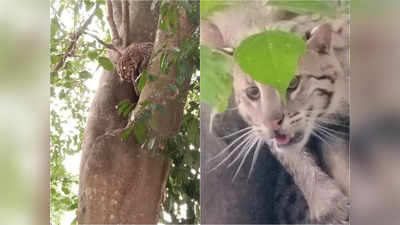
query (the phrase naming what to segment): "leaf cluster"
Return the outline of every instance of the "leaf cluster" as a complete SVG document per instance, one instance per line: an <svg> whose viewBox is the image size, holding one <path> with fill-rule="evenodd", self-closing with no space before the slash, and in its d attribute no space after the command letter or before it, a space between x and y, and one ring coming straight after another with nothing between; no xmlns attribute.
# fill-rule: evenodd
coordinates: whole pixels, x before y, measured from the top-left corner
<svg viewBox="0 0 400 225"><path fill-rule="evenodd" d="M50 44L49 49L50 57L49 59L51 72L61 60L65 57L65 62L61 68L56 72L50 73L50 185L50 215L51 223L55 225L61 224L63 216L66 211L76 211L78 200L77 194L78 188L78 179L77 174L73 174L67 170L65 160L76 156L81 151L84 129L86 124L88 108L94 93L88 86L89 82L93 79L96 72L99 59L105 56L106 50L94 40L90 39L83 35L76 41L72 52L68 53L67 50L73 40L73 35L76 31L86 20L91 13L96 9L94 18L88 29L105 30L105 23L103 13L105 9L103 1L88 0L84 1L52 0L50 11ZM109 34L104 33L104 39L110 40ZM95 8L95 4L99 4L99 8Z"/></svg>
<svg viewBox="0 0 400 225"><path fill-rule="evenodd" d="M201 55L202 89L207 91L201 92L201 101L209 104L218 112L222 112L227 108L230 97L232 93L232 63L237 63L243 71L250 75L255 80L261 83L269 85L277 89L281 96L281 98L285 103L287 88L297 68L297 62L299 58L305 51L305 45L304 41L292 33L276 30L274 31L263 31L257 34L251 36L242 41L235 49L233 60L229 55L225 54L219 49L213 49L207 46L201 46ZM328 17L335 17L347 10L348 4L344 4L338 5L337 2L321 0L309 1L265 0L265 6L271 6L297 14L318 14ZM201 19L207 19L217 12L222 12L232 7L246 6L244 1L233 2L224 0L218 1L207 1L201 1Z"/></svg>

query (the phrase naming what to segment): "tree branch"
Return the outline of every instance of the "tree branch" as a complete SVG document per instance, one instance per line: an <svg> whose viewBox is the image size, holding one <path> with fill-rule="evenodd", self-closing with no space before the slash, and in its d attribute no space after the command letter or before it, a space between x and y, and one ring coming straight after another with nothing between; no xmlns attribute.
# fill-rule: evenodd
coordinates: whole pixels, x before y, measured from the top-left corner
<svg viewBox="0 0 400 225"><path fill-rule="evenodd" d="M129 3L127 0L123 0L125 1L122 1L122 21L123 37L123 46L126 47L128 46L129 40L128 41L129 35Z"/></svg>
<svg viewBox="0 0 400 225"><path fill-rule="evenodd" d="M62 59L55 67L53 71L53 72L57 72L63 67L68 56L73 55L75 51L75 47L78 40L81 35L91 22L99 6L97 4L94 10L87 20L84 23L76 32L72 34L72 39L70 44L67 50L64 54Z"/></svg>
<svg viewBox="0 0 400 225"><path fill-rule="evenodd" d="M99 38L95 35L88 32L86 32L84 33L94 38L95 39L101 44L105 47L111 50L113 50L119 54L119 55L123 55L122 54L113 44L110 44L106 43Z"/></svg>
<svg viewBox="0 0 400 225"><path fill-rule="evenodd" d="M112 36L112 38L116 45L119 45L121 42L121 38L119 35L117 27L114 19L113 10L113 4L111 0L107 0L106 5L107 3L107 19L111 30Z"/></svg>

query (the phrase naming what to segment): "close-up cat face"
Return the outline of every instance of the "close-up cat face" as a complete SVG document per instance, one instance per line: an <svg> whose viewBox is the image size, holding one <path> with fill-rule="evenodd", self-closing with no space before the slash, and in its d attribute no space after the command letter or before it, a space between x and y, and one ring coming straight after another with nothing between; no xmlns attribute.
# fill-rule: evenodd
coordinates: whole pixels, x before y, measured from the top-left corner
<svg viewBox="0 0 400 225"><path fill-rule="evenodd" d="M234 68L234 88L235 100L240 114L246 122L250 125L256 137L263 140L278 151L284 152L302 148L306 143L312 133L314 128L318 128L318 121L323 122L327 120L327 115L337 110L338 106L346 94L345 86L341 80L344 76L339 63L336 59L331 47L331 37L332 33L331 28L327 23L315 30L307 43L307 52L298 60L298 68L294 77L290 83L286 95L286 104L281 98L277 90L271 86L257 82L241 70L237 64Z"/></svg>

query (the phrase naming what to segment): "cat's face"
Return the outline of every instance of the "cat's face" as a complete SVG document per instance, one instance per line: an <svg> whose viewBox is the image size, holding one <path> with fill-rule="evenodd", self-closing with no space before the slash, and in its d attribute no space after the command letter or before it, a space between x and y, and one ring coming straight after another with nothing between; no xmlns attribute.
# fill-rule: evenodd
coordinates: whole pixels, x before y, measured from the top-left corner
<svg viewBox="0 0 400 225"><path fill-rule="evenodd" d="M337 101L335 97L339 85L338 78L343 75L340 65L331 49L330 42L331 30L329 25L324 25L317 29L307 43L307 52L299 59L297 72L290 84L286 96L288 103L284 104L277 90L267 85L256 82L250 76L246 74L236 64L234 70L234 88L235 100L240 114L243 118L253 129L255 135L264 140L279 151L291 151L302 148L306 143L313 130L314 126L318 126L315 121L334 110Z"/></svg>

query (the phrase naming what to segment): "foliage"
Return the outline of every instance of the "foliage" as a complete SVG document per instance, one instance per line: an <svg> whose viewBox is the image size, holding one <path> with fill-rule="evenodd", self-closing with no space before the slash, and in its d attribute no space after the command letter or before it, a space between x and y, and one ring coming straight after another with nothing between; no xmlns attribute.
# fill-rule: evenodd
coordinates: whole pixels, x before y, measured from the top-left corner
<svg viewBox="0 0 400 225"><path fill-rule="evenodd" d="M81 150L84 129L86 122L90 101L94 93L87 87L96 72L97 61L100 57L105 56L105 49L94 40L86 37L82 35L75 45L73 53L67 58L63 67L59 71L50 73L50 109L51 113L50 122L50 198L51 203L50 208L51 224L56 225L60 224L65 211L76 211L78 202L77 191L78 179L77 174L73 174L65 168L65 160L76 156ZM50 22L50 70L53 71L56 66L62 59L73 39L72 34L78 30L95 8L95 1L85 1L51 0ZM104 7L104 2L98 1L100 7L96 9L95 14L89 29L104 30L105 26L103 15ZM110 40L109 34L103 35L104 40Z"/></svg>
<svg viewBox="0 0 400 225"><path fill-rule="evenodd" d="M200 224L200 143L199 139L200 135L200 112L199 105L200 95L199 81L200 76L197 75L192 81L192 88L188 95L184 111L184 115L180 130L175 136L168 138L165 148L161 152L172 160L166 187L166 197L163 203L163 210L170 215L171 221L167 221L165 217L161 218L161 222L176 224ZM181 214L186 213L186 217ZM186 210L182 211L185 207L186 205Z"/></svg>
<svg viewBox="0 0 400 225"><path fill-rule="evenodd" d="M67 167L66 161L73 157L79 156L89 107L94 95L94 84L100 76L99 69L114 70L106 54L106 49L93 38L88 35L83 34L76 43L73 53L68 56L63 67L59 70L50 74L51 133L50 142L50 176L51 202L50 206L51 224L60 225L67 211L76 211L78 200L78 174L73 174ZM172 159L172 166L168 180L166 192L166 199L163 205L163 211L172 218L159 218L166 223L199 223L199 139L199 73L192 78L190 93L186 100L186 104L181 129L177 135L166 140L164 150L166 156ZM110 43L111 39L110 33L106 30L105 5L105 0L87 0L83 1L59 0L51 0L50 25L50 70L54 71L57 64L62 60L72 40L72 35L86 20L94 10L95 16L86 31L96 35L105 42ZM184 79L192 76L199 68L199 54L198 47L199 31L197 28L192 37L184 41L178 49L165 49L158 54L166 54L162 70L167 73L169 68L176 63L178 70L178 76L175 84L169 88L178 89L182 87ZM199 5L197 1L180 0L178 6L185 8L190 19L198 26L199 10ZM133 131L136 136L143 136L142 141L152 148L155 142L143 135L149 124L143 122L142 126L138 122L126 135ZM177 28L177 18L173 19L175 7L167 6L165 11L167 21L163 22L165 29L172 29ZM129 116L135 105L126 100L118 105L118 113L122 116ZM151 110L163 113L167 113L162 107L149 102L145 107L149 112L141 120L151 120ZM139 89L143 88L146 82L152 82L156 77L145 72L139 82ZM177 96L176 101L185 100L183 96ZM186 216L180 214L186 206ZM167 0L160 4L168 4ZM96 8L97 3L100 7Z"/></svg>
<svg viewBox="0 0 400 225"><path fill-rule="evenodd" d="M276 30L277 31L264 31L249 37L241 42L234 52L234 61L240 65L241 69L261 83L268 84L277 89L280 94L283 101L286 100L286 91L297 67L297 62L298 58L305 50L305 43L294 34ZM228 56L222 53L217 49L211 49L207 46L201 46L202 87L208 91L201 93L201 100L211 105L215 110L220 112L226 109L230 95L232 92L232 84L228 75L232 72L227 68L229 63ZM265 6L274 6L280 9L292 12L296 14L319 14L323 16L332 17L339 15L348 9L349 3L345 0L340 6L337 2L324 0L304 1L272 0L265 1ZM206 0L201 2L201 19L205 19L217 11L223 11L235 4L242 7L246 7L244 2L240 1L233 3L225 0L217 1Z"/></svg>
<svg viewBox="0 0 400 225"><path fill-rule="evenodd" d="M235 51L234 57L236 62L240 65L241 69L248 74L255 80L261 83L270 85L277 89L284 101L286 97L286 91L294 75L297 68L297 62L300 56L305 52L306 48L305 41L291 33L280 31L264 31L264 32L253 35L242 41Z"/></svg>
<svg viewBox="0 0 400 225"><path fill-rule="evenodd" d="M231 77L232 69L232 60L224 54L210 48L206 46L201 46L200 61L201 67L202 80L201 85L201 89L206 91L201 92L201 100L213 106L218 112L222 112L226 109L228 105L228 101L231 95L232 91L232 75Z"/></svg>
<svg viewBox="0 0 400 225"><path fill-rule="evenodd" d="M228 8L236 4L236 2L235 1L219 0L218 1L212 0L202 0L204 1L200 1L200 13L201 19L204 19L210 16L214 13Z"/></svg>
<svg viewBox="0 0 400 225"><path fill-rule="evenodd" d="M114 67L111 61L106 57L102 57L104 56L98 58L98 60L99 64L106 70L113 72L114 71Z"/></svg>
<svg viewBox="0 0 400 225"><path fill-rule="evenodd" d="M267 2L270 4L278 7L281 9L287 10L298 14L307 14L316 13L325 16L330 17L334 17L338 16L340 11L338 6L336 2L332 1L330 2L326 0L299 1L277 0L272 0Z"/></svg>

